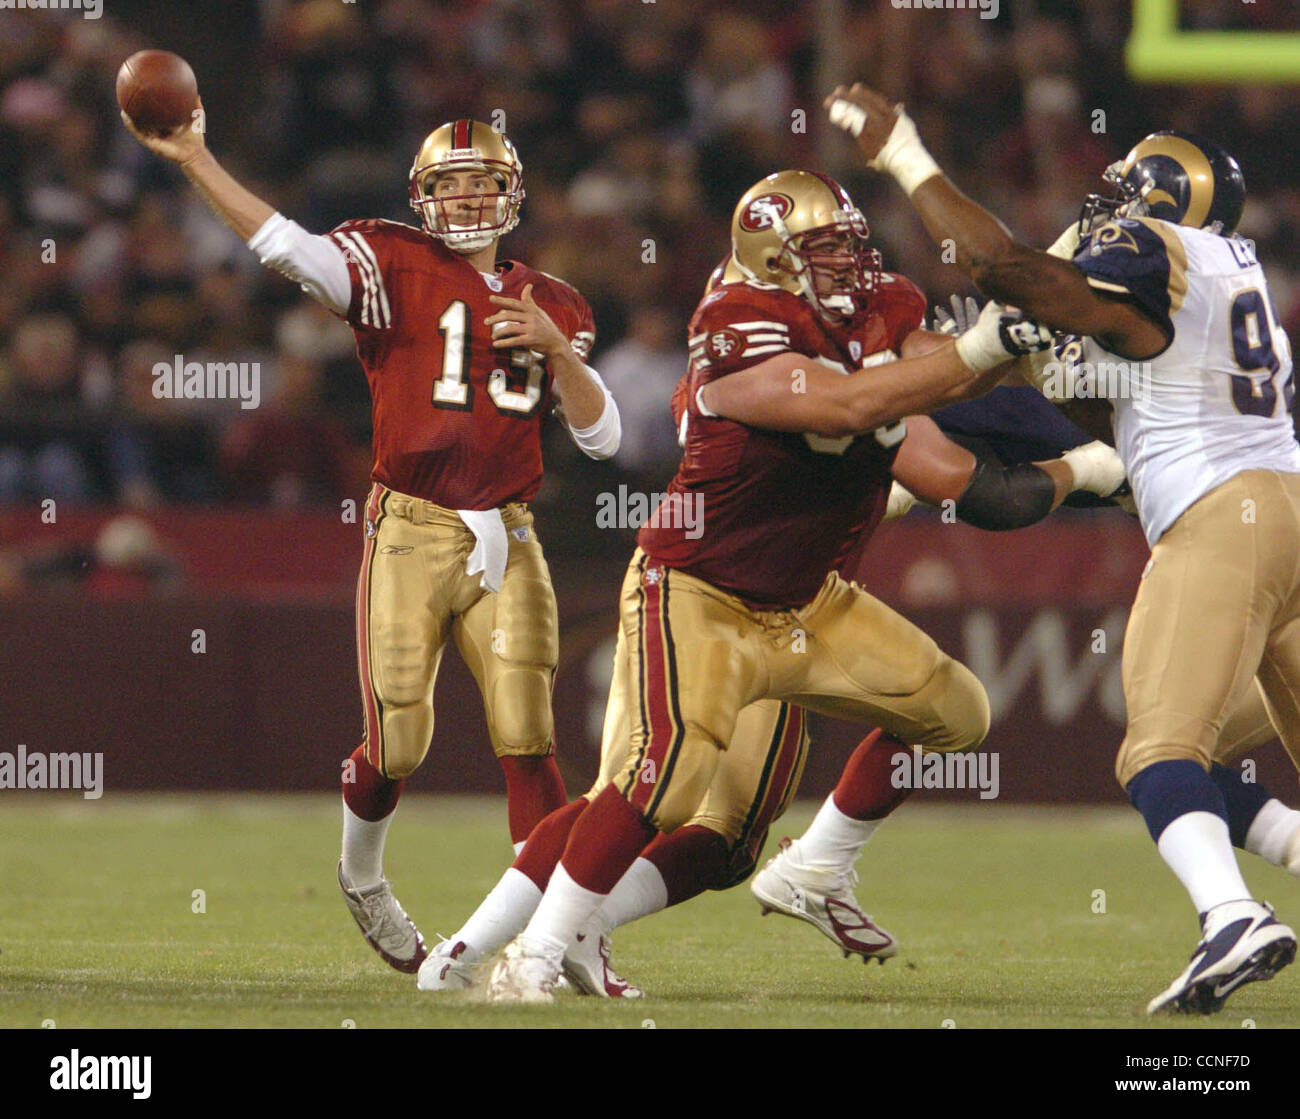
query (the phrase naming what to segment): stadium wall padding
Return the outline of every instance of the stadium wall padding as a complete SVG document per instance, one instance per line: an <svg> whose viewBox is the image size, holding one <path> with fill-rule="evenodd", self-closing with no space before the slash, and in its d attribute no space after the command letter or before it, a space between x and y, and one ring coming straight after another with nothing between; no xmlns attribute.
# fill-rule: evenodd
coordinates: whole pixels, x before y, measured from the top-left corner
<svg viewBox="0 0 1300 1119"><path fill-rule="evenodd" d="M0 750L104 752L105 790L325 790L337 787L339 766L359 741L361 718L355 665L352 590L361 532L325 516L185 513L152 517L161 541L191 574L183 590L159 597L124 584L13 593L0 599ZM978 673L988 690L995 720L983 750L997 754L1001 802L1123 802L1111 770L1124 725L1119 669L1123 624L1147 552L1135 525L1114 513L1058 519L1021 533L986 534L928 516L883 528L860 578ZM555 693L559 753L570 793L581 792L596 770L600 722L613 648L614 613L625 541L598 557L570 557L552 563L561 611L561 663ZM453 650L445 656L436 694L437 725L428 759L408 787L437 792L500 793L503 787L472 680ZM814 743L800 796L824 796L862 730L816 717ZM105 515L89 512L43 528L34 514L8 514L0 523L10 547L44 548L94 537ZM1257 752L1258 777L1292 800L1296 777L1276 744ZM976 790L918 793L925 799L976 801ZM195 652L195 630L203 630L204 652Z"/></svg>

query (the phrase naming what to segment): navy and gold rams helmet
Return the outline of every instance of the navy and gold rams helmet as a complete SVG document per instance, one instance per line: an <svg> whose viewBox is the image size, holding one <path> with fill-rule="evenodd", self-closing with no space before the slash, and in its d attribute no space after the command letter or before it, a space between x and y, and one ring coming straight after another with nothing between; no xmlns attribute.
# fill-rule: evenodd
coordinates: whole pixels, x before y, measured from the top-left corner
<svg viewBox="0 0 1300 1119"><path fill-rule="evenodd" d="M1114 196L1089 195L1080 217L1081 230L1085 233L1112 216L1130 217L1145 216L1228 235L1235 231L1245 203L1244 177L1236 160L1220 146L1190 133L1170 130L1150 134L1133 147L1125 158L1109 167L1102 177L1115 188Z"/></svg>

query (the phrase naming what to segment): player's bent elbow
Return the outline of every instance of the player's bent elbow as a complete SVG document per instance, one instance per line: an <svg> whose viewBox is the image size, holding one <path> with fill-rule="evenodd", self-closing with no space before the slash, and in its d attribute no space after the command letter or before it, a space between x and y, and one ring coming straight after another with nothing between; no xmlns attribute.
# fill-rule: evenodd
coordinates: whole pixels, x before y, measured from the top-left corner
<svg viewBox="0 0 1300 1119"><path fill-rule="evenodd" d="M817 433L839 437L864 434L903 418L904 412L896 407L890 407L874 396L852 400L837 419L838 427L834 432L829 430Z"/></svg>

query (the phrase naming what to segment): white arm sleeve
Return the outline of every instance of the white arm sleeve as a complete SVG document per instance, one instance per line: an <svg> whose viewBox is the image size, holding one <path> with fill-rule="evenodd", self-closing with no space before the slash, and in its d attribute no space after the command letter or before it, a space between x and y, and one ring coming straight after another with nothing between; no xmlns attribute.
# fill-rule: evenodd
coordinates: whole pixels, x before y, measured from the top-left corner
<svg viewBox="0 0 1300 1119"><path fill-rule="evenodd" d="M260 227L246 243L263 264L277 270L336 314L346 316L352 299L352 284L343 250L327 236L310 234L296 223L277 212Z"/></svg>
<svg viewBox="0 0 1300 1119"><path fill-rule="evenodd" d="M597 460L611 458L617 451L621 443L621 420L617 404L599 374L589 366L584 367L601 388L605 399L603 411L598 419L589 427L580 429L572 427L566 418L565 423L575 443L587 456Z"/></svg>

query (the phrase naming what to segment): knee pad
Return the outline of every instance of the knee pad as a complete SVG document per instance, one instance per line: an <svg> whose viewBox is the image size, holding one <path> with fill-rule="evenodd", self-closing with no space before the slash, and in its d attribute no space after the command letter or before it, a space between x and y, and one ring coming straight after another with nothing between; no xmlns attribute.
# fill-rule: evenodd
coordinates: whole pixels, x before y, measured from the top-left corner
<svg viewBox="0 0 1300 1119"><path fill-rule="evenodd" d="M383 776L395 780L410 776L422 763L427 753L432 737L434 718L431 703L425 702L400 706L386 705L383 710L383 741L382 758L379 750L367 744L367 758Z"/></svg>
<svg viewBox="0 0 1300 1119"><path fill-rule="evenodd" d="M551 703L553 668L541 665L512 665L502 669L491 684L492 693L488 700L492 723L491 735L497 756L513 754L540 754L550 751L553 735L553 717Z"/></svg>
<svg viewBox="0 0 1300 1119"><path fill-rule="evenodd" d="M937 717L934 731L920 743L927 751L954 752L977 748L985 739L990 727L991 715L986 691L976 676L963 664L946 656L924 689L932 698Z"/></svg>

